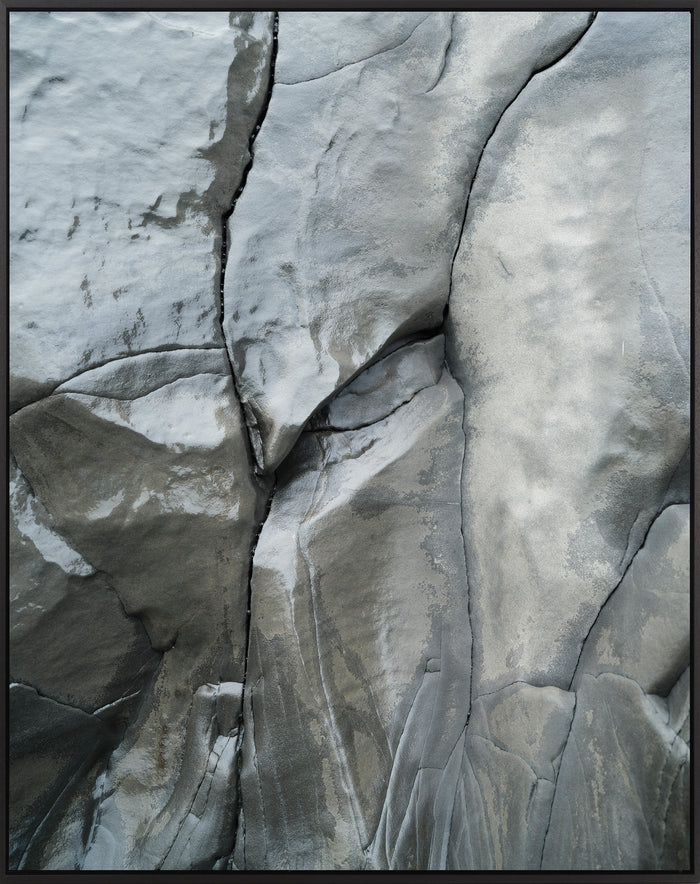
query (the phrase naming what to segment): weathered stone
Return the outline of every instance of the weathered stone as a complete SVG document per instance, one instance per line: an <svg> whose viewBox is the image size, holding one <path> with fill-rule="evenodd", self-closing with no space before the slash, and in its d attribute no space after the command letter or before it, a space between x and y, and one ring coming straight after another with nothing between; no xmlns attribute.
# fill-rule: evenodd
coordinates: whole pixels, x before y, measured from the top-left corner
<svg viewBox="0 0 700 884"><path fill-rule="evenodd" d="M153 651L145 631L138 620L127 616L119 599L103 573L99 574L51 528L50 516L32 495L25 479L12 462L10 541L10 679L34 687L40 694L91 713L139 693L160 660L160 656Z"/></svg>
<svg viewBox="0 0 700 884"><path fill-rule="evenodd" d="M668 725L655 703L633 681L611 673L604 673L596 678L586 674L581 678L572 730L563 756L542 863L543 869L687 869L689 850L688 814L689 804L688 745Z"/></svg>
<svg viewBox="0 0 700 884"><path fill-rule="evenodd" d="M111 760L108 782L115 809L111 817L103 810L99 832L114 842L112 853L98 846L99 862L115 862L115 868L152 866L156 845L140 844L137 834L167 803L180 773L191 695L202 683L243 680L245 662L248 560L258 510L265 501L251 477L251 465L229 374L224 374L225 354L219 349L220 373L185 377L127 401L79 393L58 393L18 411L11 418L12 444L22 452L19 461L34 490L50 512L57 530L107 579L127 615L141 619L153 647L164 655L147 699L120 749ZM45 667L59 650L49 648L40 665ZM70 604L66 608L75 617L85 616L89 607L75 614ZM27 655L36 644L28 643Z"/></svg>
<svg viewBox="0 0 700 884"><path fill-rule="evenodd" d="M60 811L76 780L91 767L94 761L105 754L118 741L118 734L97 716L39 695L32 687L11 683L9 691L9 712L12 725L9 744L9 824L10 828L9 861L12 868L34 868L33 858L60 820Z"/></svg>
<svg viewBox="0 0 700 884"><path fill-rule="evenodd" d="M689 446L689 15L685 13L409 12L405 13L25 12L11 12L11 126L10 865L25 870L682 870L690 868Z"/></svg>
<svg viewBox="0 0 700 884"><path fill-rule="evenodd" d="M189 347L223 343L219 323L220 234L222 213L228 210L248 157L248 139L265 97L271 42L271 14L159 12L18 12L10 15L10 107L11 139L10 162L11 410L39 398L76 373L123 355L170 346Z"/></svg>
<svg viewBox="0 0 700 884"><path fill-rule="evenodd" d="M332 73L292 85L276 84L261 133L255 144L255 163L229 225L231 243L225 287L225 333L260 468L271 471L283 460L311 414L359 372L386 346L414 332L440 327L450 288L450 271L464 213L464 200L482 148L502 111L537 69L551 62L584 32L591 17L585 13L484 13L432 13L420 19L402 43L387 35L369 59L347 64ZM311 30L300 27L298 15L290 21L295 56L316 58L320 32L331 46L337 45L334 15L317 20ZM280 14L280 44L285 41L286 14ZM403 33L408 21L400 15L397 28ZM341 49L340 58L352 57L351 50Z"/></svg>
<svg viewBox="0 0 700 884"><path fill-rule="evenodd" d="M430 803L416 811L410 804L411 791L424 768L441 769L464 728L469 704L470 636L460 519L459 478L463 450L461 396L446 372L438 383L418 391L410 401L370 427L343 432L323 431L303 434L279 474L271 510L256 548L252 581L251 643L245 700L242 784L244 822L236 846L235 863L240 868L387 868L398 853L398 864L411 863L417 832L406 838L401 821L414 815L421 830L434 825ZM390 385L396 362L391 356L373 370L386 369ZM422 353L412 350L420 365Z"/></svg>
<svg viewBox="0 0 700 884"><path fill-rule="evenodd" d="M536 76L502 118L483 155L470 198L463 240L455 262L448 331L448 360L465 393L467 448L463 478L465 535L476 632L474 680L477 694L519 680L568 689L583 640L603 603L616 586L666 499L666 492L689 445L688 334L688 18L674 13L600 13L582 41L558 64Z"/></svg>
<svg viewBox="0 0 700 884"><path fill-rule="evenodd" d="M610 671L631 678L646 692L666 696L687 666L690 651L689 570L690 560L689 505L676 505L665 509L653 523L643 545L632 561L622 580L600 612L584 645L572 686L577 690L584 673L595 675Z"/></svg>

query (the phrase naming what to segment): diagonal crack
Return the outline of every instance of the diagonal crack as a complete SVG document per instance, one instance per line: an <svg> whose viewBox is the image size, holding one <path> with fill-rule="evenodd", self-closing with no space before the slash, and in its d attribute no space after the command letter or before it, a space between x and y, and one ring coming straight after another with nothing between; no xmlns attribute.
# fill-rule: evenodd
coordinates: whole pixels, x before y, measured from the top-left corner
<svg viewBox="0 0 700 884"><path fill-rule="evenodd" d="M387 420L406 405L413 401L417 395L425 390L434 387L439 381L425 385L416 390L405 399L400 402L386 414L375 420L363 423L359 423L352 426L342 427L336 426L332 424L322 424L309 429L307 432L311 432L316 434L336 432L346 433L368 428L374 426Z"/></svg>
<svg viewBox="0 0 700 884"><path fill-rule="evenodd" d="M588 25L568 47L548 64L534 70L514 96L506 105L496 120L480 151L472 177L467 195L461 227L452 259L450 273L450 281L447 300L448 305L451 294L455 260L460 248L466 224L471 194L476 180L483 155L490 141L494 135L501 121L508 110L517 100L533 79L537 75L552 68L575 49L590 29L597 16L597 12L593 12Z"/></svg>
<svg viewBox="0 0 700 884"><path fill-rule="evenodd" d="M90 363L72 374L56 382L54 386L38 397L21 405L9 413L13 415L55 394L60 387L90 372L107 366L113 363L145 355L158 353L207 350L225 350L222 344L208 344L184 346L175 344L164 344L156 347L140 349L140 350L114 356L103 360Z"/></svg>
<svg viewBox="0 0 700 884"><path fill-rule="evenodd" d="M292 86L316 81L322 79L352 66L371 60L371 59L395 50L406 44L417 30L426 20L430 13L426 13L425 17L420 20L407 36L400 41L362 58L344 64L339 67L318 76L289 83L289 82L280 81L280 85Z"/></svg>
<svg viewBox="0 0 700 884"><path fill-rule="evenodd" d="M571 690L579 668L583 653L589 638L599 620L602 613L625 579L627 574L639 553L644 547L650 532L655 523L665 510L678 504L672 502L663 506L651 521L647 528L641 543L627 564L618 582L612 589L598 611L596 616L590 626L582 642L578 657L571 678L568 689Z"/></svg>

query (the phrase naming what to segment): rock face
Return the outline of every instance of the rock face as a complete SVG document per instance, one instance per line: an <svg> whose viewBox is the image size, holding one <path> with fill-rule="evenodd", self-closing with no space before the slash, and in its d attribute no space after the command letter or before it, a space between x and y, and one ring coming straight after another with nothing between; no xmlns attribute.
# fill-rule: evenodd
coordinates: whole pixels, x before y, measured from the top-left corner
<svg viewBox="0 0 700 884"><path fill-rule="evenodd" d="M12 12L10 18L10 799L10 867L24 870L551 869L684 871L690 869L689 13L437 12L386 13Z"/></svg>

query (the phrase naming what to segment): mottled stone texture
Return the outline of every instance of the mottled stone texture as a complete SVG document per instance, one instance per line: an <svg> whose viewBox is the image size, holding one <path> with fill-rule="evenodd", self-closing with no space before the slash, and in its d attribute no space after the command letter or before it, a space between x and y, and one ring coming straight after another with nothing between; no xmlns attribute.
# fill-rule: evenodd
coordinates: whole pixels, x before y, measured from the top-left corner
<svg viewBox="0 0 700 884"><path fill-rule="evenodd" d="M10 36L10 868L28 870L446 869L451 870L689 870L689 501L689 14L681 12L253 12L133 12L12 12Z"/></svg>

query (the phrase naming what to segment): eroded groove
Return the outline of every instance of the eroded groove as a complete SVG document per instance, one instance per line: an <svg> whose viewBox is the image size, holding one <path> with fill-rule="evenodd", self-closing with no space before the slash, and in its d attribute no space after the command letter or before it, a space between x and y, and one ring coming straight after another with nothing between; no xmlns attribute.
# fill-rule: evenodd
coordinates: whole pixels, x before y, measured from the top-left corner
<svg viewBox="0 0 700 884"><path fill-rule="evenodd" d="M448 40L444 48L441 66L437 76L433 84L426 92L427 95L434 90L440 82L444 74L447 62L447 59L453 42L454 20L455 13L452 11L450 22L450 32Z"/></svg>

